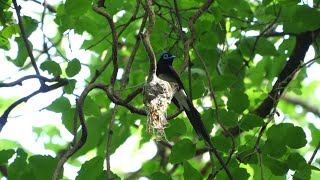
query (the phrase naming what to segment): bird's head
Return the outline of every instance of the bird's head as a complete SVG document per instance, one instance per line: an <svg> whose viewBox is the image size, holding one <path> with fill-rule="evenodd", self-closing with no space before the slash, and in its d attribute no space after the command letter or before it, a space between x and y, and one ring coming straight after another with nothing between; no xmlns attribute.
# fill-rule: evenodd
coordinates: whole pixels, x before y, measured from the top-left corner
<svg viewBox="0 0 320 180"><path fill-rule="evenodd" d="M160 57L160 61L164 63L167 63L172 64L174 59L176 56L172 55L169 53L165 53L161 55L163 56Z"/></svg>

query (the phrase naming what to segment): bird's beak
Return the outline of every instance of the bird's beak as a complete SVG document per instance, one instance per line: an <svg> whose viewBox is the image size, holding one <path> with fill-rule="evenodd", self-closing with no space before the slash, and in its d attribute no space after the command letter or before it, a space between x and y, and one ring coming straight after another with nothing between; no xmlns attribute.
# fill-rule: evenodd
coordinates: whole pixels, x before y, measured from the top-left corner
<svg viewBox="0 0 320 180"><path fill-rule="evenodd" d="M173 55L169 58L172 59L176 58L177 57Z"/></svg>

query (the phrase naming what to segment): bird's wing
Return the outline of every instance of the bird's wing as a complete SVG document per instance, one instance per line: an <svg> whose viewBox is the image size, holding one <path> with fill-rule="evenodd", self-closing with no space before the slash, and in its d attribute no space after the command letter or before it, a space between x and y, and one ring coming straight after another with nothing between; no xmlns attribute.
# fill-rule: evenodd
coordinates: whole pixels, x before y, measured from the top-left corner
<svg viewBox="0 0 320 180"><path fill-rule="evenodd" d="M166 81L177 83L179 85L179 89L184 89L183 83L182 82L178 74L173 68L173 67L168 65L168 66L163 67L161 66L158 67L162 69L161 70L158 74L158 76L162 79Z"/></svg>

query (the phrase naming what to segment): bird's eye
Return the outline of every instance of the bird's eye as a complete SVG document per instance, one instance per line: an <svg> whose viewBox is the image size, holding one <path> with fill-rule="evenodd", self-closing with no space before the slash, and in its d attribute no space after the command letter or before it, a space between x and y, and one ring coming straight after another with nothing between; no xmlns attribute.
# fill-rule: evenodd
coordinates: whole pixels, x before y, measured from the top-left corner
<svg viewBox="0 0 320 180"><path fill-rule="evenodd" d="M168 54L164 54L163 58L164 56L164 59L167 59L168 58Z"/></svg>

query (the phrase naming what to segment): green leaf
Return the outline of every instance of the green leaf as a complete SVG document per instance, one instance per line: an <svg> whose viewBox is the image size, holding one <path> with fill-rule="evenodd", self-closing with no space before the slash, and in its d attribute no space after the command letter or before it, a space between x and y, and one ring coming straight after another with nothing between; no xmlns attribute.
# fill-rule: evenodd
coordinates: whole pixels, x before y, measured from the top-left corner
<svg viewBox="0 0 320 180"><path fill-rule="evenodd" d="M185 122L182 119L176 118L174 119L173 119L169 121L168 120L169 124L167 128L165 128L165 133L167 138L170 139L171 139L178 136L184 135L186 132L186 126Z"/></svg>
<svg viewBox="0 0 320 180"><path fill-rule="evenodd" d="M204 179L203 178L200 172L192 166L189 162L185 161L183 164L184 170L184 174L183 172L184 179L200 180Z"/></svg>
<svg viewBox="0 0 320 180"><path fill-rule="evenodd" d="M274 175L279 176L285 175L288 171L289 169L287 164L277 159L271 158L266 158L268 159L264 160L265 165L269 168Z"/></svg>
<svg viewBox="0 0 320 180"><path fill-rule="evenodd" d="M266 141L264 146L263 147L264 151L269 154L269 155L273 157L278 158L282 157L287 151L287 147L285 145L282 141L283 140L279 141L276 141L268 139L266 140L268 141Z"/></svg>
<svg viewBox="0 0 320 180"><path fill-rule="evenodd" d="M46 109L50 111L56 112L57 113L66 111L70 109L71 107L71 105L69 99L63 96L60 97L52 102Z"/></svg>
<svg viewBox="0 0 320 180"><path fill-rule="evenodd" d="M56 166L59 160L50 156L34 155L36 156L31 156L28 160L29 162L34 175L35 175L36 179L51 179L55 170Z"/></svg>
<svg viewBox="0 0 320 180"><path fill-rule="evenodd" d="M303 156L302 156L298 153L294 153L290 154L287 160L288 167L292 170L299 170L306 169L308 167L308 163L307 165L306 161Z"/></svg>
<svg viewBox="0 0 320 180"><path fill-rule="evenodd" d="M229 167L230 172L233 176L235 179L240 180L245 180L249 179L250 175L245 168L241 168L237 167L231 168ZM221 172L217 175L216 179L221 179L225 180L229 179L229 178L225 172L226 171L223 171Z"/></svg>
<svg viewBox="0 0 320 180"><path fill-rule="evenodd" d="M287 123L282 123L280 124L271 126L268 130L267 133L268 141L269 139L271 144L279 145L281 144L289 146L289 147L294 149L298 149L305 146L307 142L305 133L301 127L294 126L293 124Z"/></svg>
<svg viewBox="0 0 320 180"><path fill-rule="evenodd" d="M3 37L4 36L0 36L0 48L5 50L9 50L10 48L11 47L9 42L7 38ZM0 34L1 35L1 32Z"/></svg>
<svg viewBox="0 0 320 180"><path fill-rule="evenodd" d="M6 150L1 150L0 153L0 165L2 165L7 164L9 159L13 156L14 153L15 155L15 151L13 149L10 149Z"/></svg>
<svg viewBox="0 0 320 180"><path fill-rule="evenodd" d="M248 131L256 127L260 127L260 126L264 125L264 122L262 118L254 114L249 114L242 116L242 118L240 120L239 125L240 123L240 128L245 131Z"/></svg>
<svg viewBox="0 0 320 180"><path fill-rule="evenodd" d="M267 178L271 178L273 180L287 180L286 175L280 176L276 176L273 174L269 168L263 168L263 170L259 164L258 162L257 164L253 164L249 165L253 168L254 175L252 176L251 176L253 180L256 180L261 179L261 169L263 172L265 180Z"/></svg>
<svg viewBox="0 0 320 180"><path fill-rule="evenodd" d="M294 149L298 149L303 147L307 144L306 135L302 128L300 127L295 126L293 127L288 128L286 136L286 144L290 147Z"/></svg>
<svg viewBox="0 0 320 180"><path fill-rule="evenodd" d="M288 6L291 5L296 5L301 2L299 1L301 0L278 0L279 4Z"/></svg>
<svg viewBox="0 0 320 180"><path fill-rule="evenodd" d="M302 169L304 170L300 170L296 171L294 175L293 176L293 180L311 180L311 169Z"/></svg>
<svg viewBox="0 0 320 180"><path fill-rule="evenodd" d="M130 130L130 124L126 122L125 124L115 125L113 129L115 131L113 132L118 132L116 133L114 133L112 139L111 151L112 153L115 152L118 147L125 142L130 135L131 135ZM107 132L106 133L107 135Z"/></svg>
<svg viewBox="0 0 320 180"><path fill-rule="evenodd" d="M83 147L78 151L75 153L74 157L77 157L85 154L89 151L96 148L99 144L102 138L106 138L107 135L105 133L104 137L102 134L103 130L107 129L106 126L104 126L102 119L94 116L90 116L92 117L87 118L86 122L87 124L87 140ZM121 133L115 128L114 127L114 132L118 132L113 134L115 135L119 133ZM82 131L82 129L77 135L78 138L81 137ZM112 144L116 143L113 138Z"/></svg>
<svg viewBox="0 0 320 180"><path fill-rule="evenodd" d="M22 67L24 64L28 56L29 56L24 42L22 38L20 37L16 37L15 40L17 42L18 46L18 53L16 59L14 60L7 56L7 59L18 67ZM32 44L28 41L28 42L32 49L33 48Z"/></svg>
<svg viewBox="0 0 320 180"><path fill-rule="evenodd" d="M21 148L21 145L14 141L5 139L1 139L0 141L0 145L1 149L0 147L1 150L8 149L13 149L19 147L17 148Z"/></svg>
<svg viewBox="0 0 320 180"><path fill-rule="evenodd" d="M320 13L318 10L311 7L307 5L300 5L298 6L292 6L289 8L284 8L283 14L284 18L286 18L283 24L284 32L298 33L308 31L312 31L318 29L320 26L320 22L316 20L320 18Z"/></svg>
<svg viewBox="0 0 320 180"><path fill-rule="evenodd" d="M68 77L72 77L76 75L80 72L81 68L81 65L79 60L78 59L75 59L71 60L69 63L68 61L68 65L66 69L66 73Z"/></svg>
<svg viewBox="0 0 320 180"><path fill-rule="evenodd" d="M104 169L96 179L97 180L104 180L108 179L107 176L107 171L105 170ZM114 180L121 180L121 178L116 174L115 174L111 171L110 175L111 173L111 179Z"/></svg>
<svg viewBox="0 0 320 180"><path fill-rule="evenodd" d="M255 42L255 39L251 37L247 38L245 38L240 40L238 45L238 49L239 49L243 56L248 57L250 57L252 54L253 47Z"/></svg>
<svg viewBox="0 0 320 180"><path fill-rule="evenodd" d="M237 81L237 77L236 77L232 75L226 75L228 74L219 76L213 78L212 81L213 87L215 91L222 91L230 87L231 87L232 84Z"/></svg>
<svg viewBox="0 0 320 180"><path fill-rule="evenodd" d="M250 103L249 100L248 95L240 91L234 90L236 91L232 91L227 103L229 111L230 110L232 110L238 113L242 113L244 110L248 108Z"/></svg>
<svg viewBox="0 0 320 180"><path fill-rule="evenodd" d="M312 139L310 143L310 145L316 147L320 141L320 130L315 127L314 124L310 123L309 124L308 126L311 132L311 135Z"/></svg>
<svg viewBox="0 0 320 180"><path fill-rule="evenodd" d="M212 142L216 148L220 151L228 153L226 152L229 152L232 148L232 143L231 138L227 137L223 135L217 135L211 138Z"/></svg>
<svg viewBox="0 0 320 180"><path fill-rule="evenodd" d="M235 8L236 4L237 4L240 2L236 0L225 1L223 0L218 0L218 3L221 8L227 10L234 8Z"/></svg>
<svg viewBox="0 0 320 180"><path fill-rule="evenodd" d="M210 108L211 109L204 110L204 113L202 115L204 125L208 132L211 132L213 128L214 124L214 120L216 119L216 113L214 109Z"/></svg>
<svg viewBox="0 0 320 180"><path fill-rule="evenodd" d="M180 163L193 157L195 153L196 148L195 144L193 144L191 140L187 139L183 139L179 141L172 147L172 149L171 153L169 157L169 161L170 163L175 164Z"/></svg>
<svg viewBox="0 0 320 180"><path fill-rule="evenodd" d="M274 45L275 44L267 40L267 38L260 38L257 43L256 48L256 53L260 54L262 56L275 56L279 55L279 54Z"/></svg>
<svg viewBox="0 0 320 180"><path fill-rule="evenodd" d="M152 174L150 178L152 180L172 180L172 178L168 175L165 174L161 172L156 172Z"/></svg>
<svg viewBox="0 0 320 180"><path fill-rule="evenodd" d="M291 81L287 87L287 91L290 92L291 92L291 91L297 95L302 95L302 90L301 92L302 87L301 82L300 80L295 79Z"/></svg>
<svg viewBox="0 0 320 180"><path fill-rule="evenodd" d="M150 174L157 173L157 171L159 167L160 164L159 163L157 159L152 159L154 160L151 160L144 162L141 169L141 173L144 174Z"/></svg>
<svg viewBox="0 0 320 180"><path fill-rule="evenodd" d="M53 75L54 76L58 76L62 74L61 68L60 68L59 64L54 61L48 60L44 62L40 65L40 68L44 71L48 71L48 73Z"/></svg>
<svg viewBox="0 0 320 180"><path fill-rule="evenodd" d="M92 96L87 96L84 103L84 112L87 116L88 115L100 116L100 109L98 105L96 103L91 97Z"/></svg>
<svg viewBox="0 0 320 180"><path fill-rule="evenodd" d="M77 81L73 79L69 79L71 80L68 80L68 84L67 85L63 87L63 91L67 94L72 94L75 88L76 83Z"/></svg>
<svg viewBox="0 0 320 180"><path fill-rule="evenodd" d="M70 133L73 134L74 130L74 122L75 108L70 108L62 112L62 122L63 124ZM77 124L78 125L77 130L80 125L79 121Z"/></svg>
<svg viewBox="0 0 320 180"><path fill-rule="evenodd" d="M22 16L22 21L25 31L27 37L29 37L32 33L33 32L37 29L39 22L36 20L30 17L26 16Z"/></svg>
<svg viewBox="0 0 320 180"><path fill-rule="evenodd" d="M73 16L79 16L85 14L91 6L91 2L90 0L86 1L80 0L66 0L65 5L65 12L66 12Z"/></svg>
<svg viewBox="0 0 320 180"><path fill-rule="evenodd" d="M86 162L81 166L81 168L78 172L78 177L77 175L76 180L82 180L95 179L100 175L103 170L103 163L104 159L102 157L98 156L97 156Z"/></svg>
<svg viewBox="0 0 320 180"><path fill-rule="evenodd" d="M15 34L20 32L19 26L16 24L17 25L8 26L1 30L0 33L1 36L7 39L10 38Z"/></svg>
<svg viewBox="0 0 320 180"><path fill-rule="evenodd" d="M234 127L238 125L238 115L235 113L231 111L227 111L224 109L219 109L220 119L221 123L226 127Z"/></svg>
<svg viewBox="0 0 320 180"><path fill-rule="evenodd" d="M27 157L27 153L23 151L23 150L19 148L16 152L17 156L14 161L14 162L9 165L8 170L8 179L18 180L27 179L35 179L35 177L31 170L26 161Z"/></svg>

